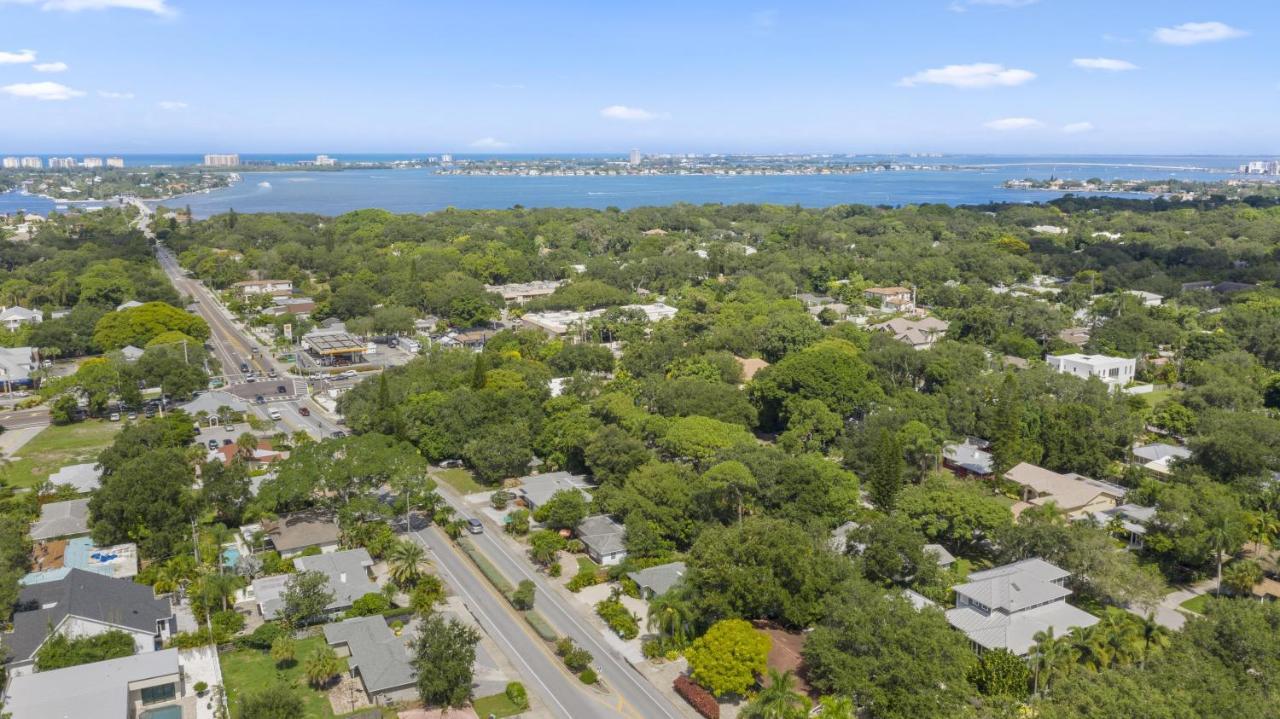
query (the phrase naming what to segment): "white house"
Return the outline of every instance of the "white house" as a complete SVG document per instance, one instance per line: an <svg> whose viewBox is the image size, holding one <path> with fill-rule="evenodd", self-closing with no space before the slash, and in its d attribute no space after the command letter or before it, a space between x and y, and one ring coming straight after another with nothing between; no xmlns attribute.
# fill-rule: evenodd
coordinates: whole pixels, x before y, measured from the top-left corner
<svg viewBox="0 0 1280 719"><path fill-rule="evenodd" d="M13 677L6 688L3 698L5 716L14 719L80 718L85 719L125 719L163 717L174 719L192 719L204 715L197 711L198 698L184 666L182 652L174 648Z"/></svg>
<svg viewBox="0 0 1280 719"><path fill-rule="evenodd" d="M1133 381L1136 369L1136 360L1131 358L1113 357L1102 355L1090 355L1073 353L1064 355L1047 355L1045 361L1058 372L1083 378L1096 377L1113 388L1119 389Z"/></svg>
<svg viewBox="0 0 1280 719"><path fill-rule="evenodd" d="M293 286L291 280L268 279L266 280L254 280L238 282L233 285L236 293L243 297L267 294L273 295L292 294Z"/></svg>
<svg viewBox="0 0 1280 719"><path fill-rule="evenodd" d="M590 558L599 564L606 566L619 564L627 555L624 541L625 537L625 527L606 515L596 515L584 519L576 529L577 536L583 543Z"/></svg>
<svg viewBox="0 0 1280 719"><path fill-rule="evenodd" d="M39 310L32 310L19 306L13 306L0 309L0 324L10 331L15 331L24 325L40 324L43 320L43 312Z"/></svg>
<svg viewBox="0 0 1280 719"><path fill-rule="evenodd" d="M1018 656L1026 656L1034 646L1036 633L1052 629L1057 636L1065 635L1071 628L1092 626L1098 621L1096 617L1065 602L1071 591L1064 586L1070 573L1038 558L1032 558L988 570L970 574L968 582L954 587L956 606L945 613L951 626L965 633L978 651L1005 649Z"/></svg>

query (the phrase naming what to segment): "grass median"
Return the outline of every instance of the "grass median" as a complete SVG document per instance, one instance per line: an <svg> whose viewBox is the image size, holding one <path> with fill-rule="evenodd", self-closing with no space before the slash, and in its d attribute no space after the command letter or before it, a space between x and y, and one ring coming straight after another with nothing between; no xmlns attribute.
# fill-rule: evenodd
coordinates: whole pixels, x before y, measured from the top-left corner
<svg viewBox="0 0 1280 719"><path fill-rule="evenodd" d="M510 603L514 588L509 580L471 543L465 539L460 539L456 543L486 578L501 594ZM524 619L540 638L548 642L554 642L558 637L557 633L545 619L534 610L518 611Z"/></svg>

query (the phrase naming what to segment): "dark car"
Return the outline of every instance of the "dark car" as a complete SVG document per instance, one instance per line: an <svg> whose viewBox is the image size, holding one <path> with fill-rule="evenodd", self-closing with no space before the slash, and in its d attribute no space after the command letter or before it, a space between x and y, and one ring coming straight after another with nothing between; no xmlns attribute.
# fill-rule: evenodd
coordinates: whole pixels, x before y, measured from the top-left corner
<svg viewBox="0 0 1280 719"><path fill-rule="evenodd" d="M219 442L215 439L209 439L207 444L210 450L216 450L219 446Z"/></svg>
<svg viewBox="0 0 1280 719"><path fill-rule="evenodd" d="M241 363L240 366L240 372L243 373L248 373L249 371L249 365L246 363Z"/></svg>
<svg viewBox="0 0 1280 719"><path fill-rule="evenodd" d="M224 438L222 442L223 446L225 446L233 444L233 440L229 438ZM209 440L212 442L215 440Z"/></svg>
<svg viewBox="0 0 1280 719"><path fill-rule="evenodd" d="M303 406L298 408L298 413L302 416L310 416L310 411L307 407Z"/></svg>
<svg viewBox="0 0 1280 719"><path fill-rule="evenodd" d="M256 395L255 399L255 403L260 404L258 405L265 404L265 399L263 395Z"/></svg>
<svg viewBox="0 0 1280 719"><path fill-rule="evenodd" d="M285 385L277 385L276 390L277 394L287 394L288 391Z"/></svg>
<svg viewBox="0 0 1280 719"><path fill-rule="evenodd" d="M336 430L331 433L331 437L336 438L341 438L345 436L345 432L341 430Z"/></svg>

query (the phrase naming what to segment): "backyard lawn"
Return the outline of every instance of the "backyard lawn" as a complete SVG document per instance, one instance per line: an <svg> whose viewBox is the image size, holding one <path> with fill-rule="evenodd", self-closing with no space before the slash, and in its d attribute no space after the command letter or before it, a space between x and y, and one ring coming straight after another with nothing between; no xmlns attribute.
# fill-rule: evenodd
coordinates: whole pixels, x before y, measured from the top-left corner
<svg viewBox="0 0 1280 719"><path fill-rule="evenodd" d="M1147 402L1150 407L1154 408L1166 399L1175 398L1181 394L1179 390L1171 388L1158 390L1142 395L1141 395Z"/></svg>
<svg viewBox="0 0 1280 719"><path fill-rule="evenodd" d="M303 698L305 710L301 716L329 719L334 717L326 692L313 689L309 686L303 673L303 664L306 658L316 647L325 645L323 637L317 636L299 640L296 645L296 662L286 669L278 669L268 653L252 649L238 650L221 654L220 661L229 705L232 709L232 716L239 719L236 709L238 698L241 694L260 690L274 683L278 677L297 688L299 695ZM341 658L339 662L340 672L345 673L348 668L347 658Z"/></svg>
<svg viewBox="0 0 1280 719"><path fill-rule="evenodd" d="M1193 597L1181 603L1181 608L1199 614L1203 614L1205 607L1211 598L1211 594L1205 593Z"/></svg>
<svg viewBox="0 0 1280 719"><path fill-rule="evenodd" d="M435 478L447 484L455 490L464 495L483 492L491 489L477 483L469 470L461 468L442 469L434 474Z"/></svg>
<svg viewBox="0 0 1280 719"><path fill-rule="evenodd" d="M477 716L484 718L491 716L500 718L516 715L523 710L510 701L503 692L495 695L474 699L472 706Z"/></svg>
<svg viewBox="0 0 1280 719"><path fill-rule="evenodd" d="M96 461L98 454L112 443L114 437L122 425L100 420L90 420L68 425L47 427L18 450L7 472L10 483L17 487L31 487L44 480L52 473L65 466Z"/></svg>

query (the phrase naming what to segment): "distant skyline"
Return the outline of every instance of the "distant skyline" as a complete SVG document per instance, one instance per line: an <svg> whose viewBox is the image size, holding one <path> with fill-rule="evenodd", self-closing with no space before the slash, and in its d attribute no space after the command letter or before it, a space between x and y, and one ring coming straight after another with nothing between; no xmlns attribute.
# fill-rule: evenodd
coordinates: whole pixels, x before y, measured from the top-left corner
<svg viewBox="0 0 1280 719"><path fill-rule="evenodd" d="M731 2L617 4L601 3L310 2L224 3L205 0L0 0L0 153L441 153L674 152L1106 154L1280 155L1280 5L1262 0L1229 3L1066 0L911 0L895 3L812 2L747 4Z"/></svg>

